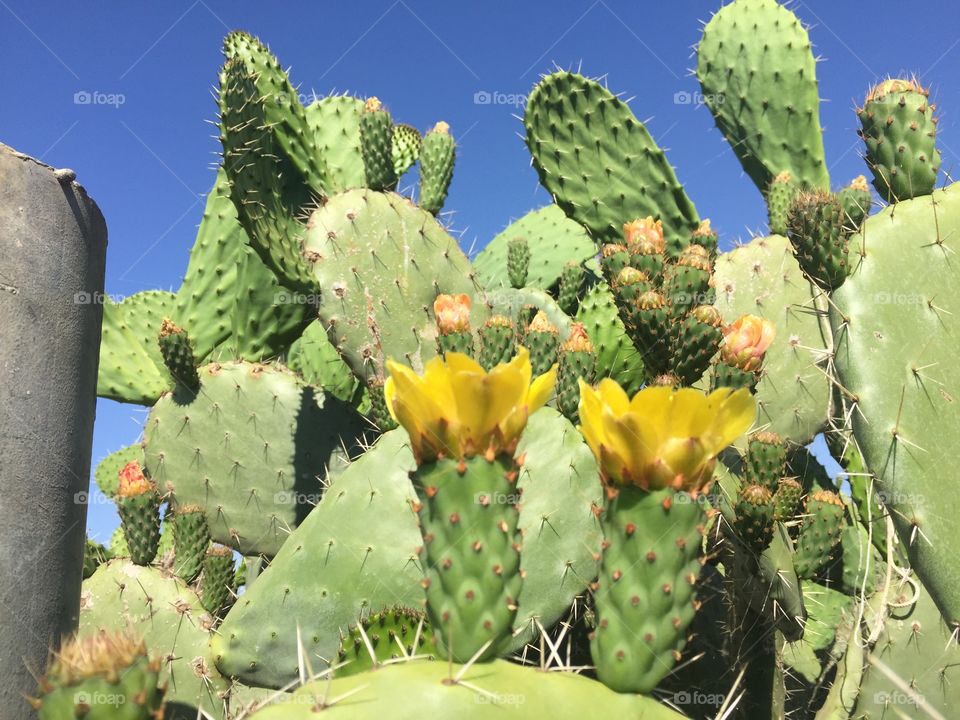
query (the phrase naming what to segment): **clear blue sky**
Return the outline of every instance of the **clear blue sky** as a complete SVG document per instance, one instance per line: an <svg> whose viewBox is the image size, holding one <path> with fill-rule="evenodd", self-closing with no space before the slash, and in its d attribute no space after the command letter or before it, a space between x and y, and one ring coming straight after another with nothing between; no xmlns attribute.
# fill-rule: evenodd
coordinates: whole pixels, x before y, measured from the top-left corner
<svg viewBox="0 0 960 720"><path fill-rule="evenodd" d="M441 119L448 121L459 144L458 164L447 207L465 248L480 247L511 220L546 202L519 134L523 98L540 74L557 65L607 77L609 88L622 93L662 146L703 217L711 217L725 247L765 225L763 202L715 128L707 108L685 101L700 89L690 72L702 22L721 2L545 2L445 2L402 0L298 3L295 15L291 3L194 1L65 3L46 0L0 0L0 42L6 60L0 64L0 141L55 166L73 168L107 217L109 237L106 289L122 297L144 289L178 287L213 176L217 150L214 96L222 37L231 29L244 28L269 43L303 93L349 92L384 99L396 119L424 129ZM917 72L941 107L940 142L946 172L953 173L960 161L960 11L953 0L932 0L914 11L894 0L868 3L809 0L791 6L808 25L821 63L818 69L828 165L838 186L864 171L852 106L872 82L890 73ZM93 452L94 461L138 438L145 410L100 400ZM90 532L105 542L116 522L112 507L101 502L90 507ZM477 104L482 92L495 101Z"/></svg>

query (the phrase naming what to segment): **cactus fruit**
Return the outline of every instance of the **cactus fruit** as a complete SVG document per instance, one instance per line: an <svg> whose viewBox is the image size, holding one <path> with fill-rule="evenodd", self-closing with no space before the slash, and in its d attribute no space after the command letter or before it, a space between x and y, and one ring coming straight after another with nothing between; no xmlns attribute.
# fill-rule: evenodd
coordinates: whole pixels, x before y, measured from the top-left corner
<svg viewBox="0 0 960 720"><path fill-rule="evenodd" d="M119 471L130 462L136 460L143 464L143 450L141 444L135 444L120 449L112 453L99 462L94 473L95 483L106 498L112 498L116 495L119 484Z"/></svg>
<svg viewBox="0 0 960 720"><path fill-rule="evenodd" d="M233 601L235 576L233 551L229 548L222 545L215 544L206 549L202 562L202 575L200 585L200 598L204 608L214 616L220 616L225 608Z"/></svg>
<svg viewBox="0 0 960 720"><path fill-rule="evenodd" d="M281 366L242 362L209 364L199 369L202 391L196 394L180 389L164 395L152 409L145 426L145 466L164 493L170 492L176 504L204 506L212 540L232 546L243 554L274 555L288 535L319 497L328 465L337 463L344 453L357 452L357 442L364 431L363 419L347 404L306 384Z"/></svg>
<svg viewBox="0 0 960 720"><path fill-rule="evenodd" d="M749 436L745 461L744 475L747 482L764 486L771 492L777 492L778 484L784 473L787 457L787 448L781 437L776 433L768 431L762 431Z"/></svg>
<svg viewBox="0 0 960 720"><path fill-rule="evenodd" d="M671 305L673 317L678 319L696 305L711 305L714 301L714 295L710 283L712 275L712 265L707 248L692 243L682 251L674 262L667 265L664 270L663 289Z"/></svg>
<svg viewBox="0 0 960 720"><path fill-rule="evenodd" d="M392 153L395 177L399 178L416 163L420 156L423 139L418 130L410 125L398 124L393 127L392 148Z"/></svg>
<svg viewBox="0 0 960 720"><path fill-rule="evenodd" d="M530 260L530 252L529 245L526 239L522 237L518 237L511 239L508 243L508 249L507 260L508 274L511 286L515 288L523 288L526 284Z"/></svg>
<svg viewBox="0 0 960 720"><path fill-rule="evenodd" d="M366 100L360 119L360 140L367 185L371 190L392 190L396 186L397 174L394 169L393 146L393 122L389 112L384 108L378 98L372 97Z"/></svg>
<svg viewBox="0 0 960 720"><path fill-rule="evenodd" d="M433 632L424 612L399 606L372 612L362 617L341 639L337 657L336 677L340 678L385 666L399 659L419 658L433 660L435 651Z"/></svg>
<svg viewBox="0 0 960 720"><path fill-rule="evenodd" d="M721 316L713 305L701 305L692 309L690 313L670 326L673 336L671 342L671 366L678 383L687 386L694 385L703 375L717 351L723 337Z"/></svg>
<svg viewBox="0 0 960 720"><path fill-rule="evenodd" d="M508 361L515 353L515 332L513 323L508 317L501 315L493 315L487 320L479 331L480 341L480 350L478 361L483 368L488 371L497 365Z"/></svg>
<svg viewBox="0 0 960 720"><path fill-rule="evenodd" d="M857 232L868 214L872 203L872 199L866 179L863 175L859 175L837 193L837 197L844 209L844 229L848 232Z"/></svg>
<svg viewBox="0 0 960 720"><path fill-rule="evenodd" d="M637 219L623 225L623 243L627 250L630 265L643 273L652 280L658 279L663 269L666 246L662 222L650 216L642 219Z"/></svg>
<svg viewBox="0 0 960 720"><path fill-rule="evenodd" d="M131 461L119 471L119 483L116 500L124 535L133 562L139 565L149 565L156 556L160 538L160 508L161 500L155 483L144 474L144 470L138 461Z"/></svg>
<svg viewBox="0 0 960 720"><path fill-rule="evenodd" d="M435 299L433 307L438 329L438 349L441 354L449 352L456 352L470 356L474 355L473 337L470 327L470 310L471 304L470 297L465 294L451 295L441 294Z"/></svg>
<svg viewBox="0 0 960 720"><path fill-rule="evenodd" d="M195 356L187 333L166 317L160 328L158 343L165 363L174 380L190 390L197 391L199 387L199 377L197 373Z"/></svg>
<svg viewBox="0 0 960 720"><path fill-rule="evenodd" d="M844 232L845 218L844 208L836 196L824 191L799 192L793 198L788 215L788 236L792 244L801 269L820 286L828 290L834 290L844 282L849 271L848 250L848 240Z"/></svg>
<svg viewBox="0 0 960 720"><path fill-rule="evenodd" d="M911 199L932 193L941 163L941 155L936 146L936 127L935 106L929 102L929 92L914 79L888 79L872 87L866 97L863 107L856 110L862 126L859 134L866 146L866 161L873 175L873 184L879 194L890 203Z"/></svg>
<svg viewBox="0 0 960 720"><path fill-rule="evenodd" d="M654 215L662 222L667 245L671 252L677 252L689 242L690 233L700 224L696 209L677 180L674 170L643 124L637 120L628 105L599 83L574 73L560 71L543 77L528 97L524 118L527 144L541 183L567 215L583 225L598 244L621 241L623 222Z"/></svg>
<svg viewBox="0 0 960 720"><path fill-rule="evenodd" d="M420 183L419 206L435 216L439 213L446 200L453 174L456 152L456 145L446 122L440 121L424 137L420 153Z"/></svg>
<svg viewBox="0 0 960 720"><path fill-rule="evenodd" d="M632 317L625 317L625 323L629 334L640 354L648 374L657 375L669 372L671 361L670 332L670 309L667 298L661 293L654 290L649 290L640 295L636 303Z"/></svg>
<svg viewBox="0 0 960 720"><path fill-rule="evenodd" d="M210 534L204 509L197 505L184 505L176 508L169 519L172 523L175 554L174 572L187 583L192 582L199 574L202 568L205 554L210 542Z"/></svg>
<svg viewBox="0 0 960 720"><path fill-rule="evenodd" d="M833 557L834 550L840 541L844 518L844 505L839 496L831 491L819 490L810 494L805 503L803 520L797 540L794 557L794 566L800 579L809 579Z"/></svg>
<svg viewBox="0 0 960 720"><path fill-rule="evenodd" d="M777 174L787 170L801 186L828 189L829 180L819 119L819 99L815 60L807 31L792 11L774 0L737 0L719 9L705 26L697 51L698 60L697 73L705 100L720 130L757 188L763 193Z"/></svg>
<svg viewBox="0 0 960 720"><path fill-rule="evenodd" d="M573 323L569 337L560 346L558 355L557 386L557 409L573 423L577 422L580 396L579 381L582 380L588 384L593 384L596 364L596 354L583 325L579 323Z"/></svg>
<svg viewBox="0 0 960 720"><path fill-rule="evenodd" d="M618 276L621 270L630 265L630 261L631 257L625 245L620 243L607 243L601 246L601 267L605 278L609 281Z"/></svg>
<svg viewBox="0 0 960 720"><path fill-rule="evenodd" d="M766 486L754 484L748 484L743 486L739 492L735 509L736 517L736 529L739 536L754 552L760 553L768 547L773 538L775 507L773 495Z"/></svg>
<svg viewBox="0 0 960 720"><path fill-rule="evenodd" d="M797 190L796 185L790 173L785 171L779 173L771 180L766 192L766 200L768 212L768 226L770 233L783 236L787 236L789 210L793 197Z"/></svg>
<svg viewBox="0 0 960 720"><path fill-rule="evenodd" d="M85 718L89 720L158 720L163 717L164 688L158 686L160 662L149 657L143 640L128 632L109 633L102 631L89 636L67 640L53 659L48 672L39 682L39 697L29 700L41 720L65 720L69 718Z"/></svg>
<svg viewBox="0 0 960 720"><path fill-rule="evenodd" d="M560 339L558 329L548 318L546 314L541 309L535 316L527 328L524 338L523 343L530 352L530 359L534 374L542 374L548 371L550 367L556 363L557 351L560 344Z"/></svg>
<svg viewBox="0 0 960 720"><path fill-rule="evenodd" d="M795 514L803 493L802 487L796 479L791 477L785 477L778 480L776 490L773 497L774 505L774 519L781 522L791 519Z"/></svg>
<svg viewBox="0 0 960 720"><path fill-rule="evenodd" d="M691 232L690 243L701 247L707 250L709 258L711 262L715 259L718 251L719 237L715 230L711 227L711 223L709 219L703 219L695 231Z"/></svg>
<svg viewBox="0 0 960 720"><path fill-rule="evenodd" d="M557 294L558 306L568 315L575 315L578 309L581 290L583 286L585 275L584 267L576 262L569 262L564 268L560 278Z"/></svg>

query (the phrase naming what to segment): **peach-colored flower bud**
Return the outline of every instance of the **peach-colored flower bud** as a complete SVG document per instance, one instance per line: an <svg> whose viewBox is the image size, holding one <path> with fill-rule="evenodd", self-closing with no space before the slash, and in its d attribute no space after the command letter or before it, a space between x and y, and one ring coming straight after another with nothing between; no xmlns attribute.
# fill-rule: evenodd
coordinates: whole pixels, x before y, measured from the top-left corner
<svg viewBox="0 0 960 720"><path fill-rule="evenodd" d="M570 333L567 339L563 344L561 348L563 352L593 352L593 347L582 323L572 322Z"/></svg>
<svg viewBox="0 0 960 720"><path fill-rule="evenodd" d="M654 220L651 215L646 218L635 220L623 226L625 243L631 254L649 255L664 252L665 244L661 220Z"/></svg>
<svg viewBox="0 0 960 720"><path fill-rule="evenodd" d="M439 294L434 301L434 310L439 331L442 335L468 331L470 326L470 312L471 302L469 296L465 294L451 295Z"/></svg>
<svg viewBox="0 0 960 720"><path fill-rule="evenodd" d="M145 494L156 489L155 484L149 479L145 475L139 462L135 460L126 464L119 472L119 484L117 494L121 497L133 497Z"/></svg>
<svg viewBox="0 0 960 720"><path fill-rule="evenodd" d="M723 362L747 372L753 372L760 368L765 353L770 346L775 336L776 329L773 323L753 315L746 315L739 318L731 325L724 328L725 339L721 347L721 355Z"/></svg>

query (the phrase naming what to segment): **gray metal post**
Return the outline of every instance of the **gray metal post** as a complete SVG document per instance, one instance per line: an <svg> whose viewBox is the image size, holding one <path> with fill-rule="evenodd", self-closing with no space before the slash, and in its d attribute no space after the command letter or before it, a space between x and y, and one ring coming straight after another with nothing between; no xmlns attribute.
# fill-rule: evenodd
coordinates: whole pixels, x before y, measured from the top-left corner
<svg viewBox="0 0 960 720"><path fill-rule="evenodd" d="M23 697L35 694L36 683L30 672L42 672L51 647L77 626L86 518L85 496L88 485L95 406L107 229L100 211L68 170L55 170L0 143L0 716L9 720L24 720L36 716Z"/></svg>

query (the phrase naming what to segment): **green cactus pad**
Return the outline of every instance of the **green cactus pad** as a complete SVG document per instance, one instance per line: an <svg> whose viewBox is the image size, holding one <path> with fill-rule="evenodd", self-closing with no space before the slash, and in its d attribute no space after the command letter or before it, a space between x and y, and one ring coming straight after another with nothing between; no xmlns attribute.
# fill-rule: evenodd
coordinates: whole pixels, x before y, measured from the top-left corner
<svg viewBox="0 0 960 720"><path fill-rule="evenodd" d="M544 77L530 94L524 115L526 141L542 184L555 198L558 206L570 217L585 226L597 244L616 242L623 240L623 225L635 219L651 216L661 219L668 247L675 253L689 243L690 233L698 227L699 219L695 207L685 193L668 161L645 127L633 114L628 105L600 84L575 73L560 71Z"/></svg>
<svg viewBox="0 0 960 720"><path fill-rule="evenodd" d="M588 384L593 384L595 380L596 356L594 350L570 350L561 345L558 355L558 367L556 385L556 401L558 410L573 423L578 422L578 413L580 397L579 383L581 379Z"/></svg>
<svg viewBox="0 0 960 720"><path fill-rule="evenodd" d="M843 206L845 219L844 228L849 232L857 232L870 211L872 203L872 197L863 175L856 178L838 192L837 197Z"/></svg>
<svg viewBox="0 0 960 720"><path fill-rule="evenodd" d="M173 575L154 567L136 566L128 560L115 559L100 567L94 575L83 583L78 635L82 637L101 630L118 631L130 628L142 636L150 654L163 660L159 681L168 683L166 715L167 720L196 720L198 707L218 720L225 720L224 702L219 695L227 690L228 684L215 669L207 646L213 634L213 619L203 608L195 591Z"/></svg>
<svg viewBox="0 0 960 720"><path fill-rule="evenodd" d="M311 102L305 109L307 124L312 131L319 152L325 160L327 171L327 192L334 193L349 189L366 187L367 183L361 150L360 117L364 104L363 100L347 95L332 95Z"/></svg>
<svg viewBox="0 0 960 720"><path fill-rule="evenodd" d="M433 632L424 612L402 607L392 607L364 615L341 639L336 661L338 666L335 671L335 677L340 678L384 666L399 659L417 657L423 659L434 659L435 649Z"/></svg>
<svg viewBox="0 0 960 720"><path fill-rule="evenodd" d="M410 125L402 124L396 124L393 130L392 154L395 174L399 178L416 163L420 156L423 140L418 130Z"/></svg>
<svg viewBox="0 0 960 720"><path fill-rule="evenodd" d="M948 718L953 716L960 700L960 650L954 630L945 624L935 604L924 587L907 584L892 588L887 601L898 604L883 621L883 631L868 656L856 709L851 716L857 720L878 720L897 716L897 712L910 713L902 717L932 718L937 717Z"/></svg>
<svg viewBox="0 0 960 720"><path fill-rule="evenodd" d="M445 354L451 352L461 353L473 357L474 355L474 337L469 329L460 332L442 333L438 334L438 354Z"/></svg>
<svg viewBox="0 0 960 720"><path fill-rule="evenodd" d="M585 277L585 271L582 265L576 262L568 262L564 267L560 278L557 293L558 304L563 311L569 315L573 315L577 312Z"/></svg>
<svg viewBox="0 0 960 720"><path fill-rule="evenodd" d="M944 480L960 446L960 424L949 420L956 417L956 401L960 396L960 365L956 360L960 347L960 280L953 247L960 231L960 188L955 184L930 196L901 202L867 219L850 252L859 263L845 285L834 294L831 320L837 336L836 367L841 384L858 403L852 414L854 435L910 557L909 561L950 623L960 623L960 566L956 562L952 550L960 508L956 494L944 491Z"/></svg>
<svg viewBox="0 0 960 720"><path fill-rule="evenodd" d="M631 395L639 388L644 376L644 369L640 355L627 334L616 307L613 295L606 283L597 283L586 295L581 302L575 320L582 323L597 355L596 377L601 379L607 377L614 379Z"/></svg>
<svg viewBox="0 0 960 720"><path fill-rule="evenodd" d="M155 488L138 495L124 497L117 495L115 499L125 540L130 552L130 556L134 563L145 566L153 562L157 555L160 538L160 527L161 523L160 510L161 499Z"/></svg>
<svg viewBox="0 0 960 720"><path fill-rule="evenodd" d="M314 322L309 325L300 337L290 346L286 359L289 368L300 375L307 382L342 400L350 402L354 399L358 391L359 382L340 357L320 322Z"/></svg>
<svg viewBox="0 0 960 720"><path fill-rule="evenodd" d="M842 528L844 523L844 505L837 495L829 491L817 491L808 496L804 508L803 519L795 547L794 564L797 574L802 579L810 579L835 556L834 552L841 539Z"/></svg>
<svg viewBox="0 0 960 720"><path fill-rule="evenodd" d="M773 496L774 506L774 516L776 520L781 522L789 520L795 515L803 493L802 487L795 478L780 478L777 484L776 491Z"/></svg>
<svg viewBox="0 0 960 720"><path fill-rule="evenodd" d="M346 404L305 384L283 367L241 362L207 365L200 369L201 391L195 395L181 388L163 396L152 410L145 427L145 465L163 493L171 492L177 503L204 506L212 538L245 554L274 555L292 530L318 500L327 467L339 461L342 444L348 453L363 430L362 419Z"/></svg>
<svg viewBox="0 0 960 720"><path fill-rule="evenodd" d="M214 616L221 616L225 608L233 603L235 591L235 573L233 551L224 545L213 545L207 549L202 561L202 575L200 579L200 598L204 608Z"/></svg>
<svg viewBox="0 0 960 720"><path fill-rule="evenodd" d="M422 541L409 505L414 496L407 474L415 467L405 431L397 430L384 434L376 444L335 478L317 506L291 536L269 566L243 594L224 619L211 648L222 671L252 685L280 688L298 677L297 628L312 666L318 671L336 658L341 632L346 632L362 613L394 604L418 608L423 600L422 569L416 560L415 549Z"/></svg>
<svg viewBox="0 0 960 720"><path fill-rule="evenodd" d="M748 440L747 453L745 459L744 475L747 481L762 485L772 492L777 492L779 480L783 477L787 459L787 448L781 437L775 433L766 432L752 434Z"/></svg>
<svg viewBox="0 0 960 720"><path fill-rule="evenodd" d="M124 402L151 405L172 384L160 353L157 337L163 317L169 315L175 301L174 294L163 291L143 291L116 303L108 298L104 301L97 394L102 397Z"/></svg>
<svg viewBox="0 0 960 720"><path fill-rule="evenodd" d="M617 495L606 502L602 521L605 539L599 584L594 593L599 623L591 643L591 652L599 679L610 688L623 693L649 693L675 664L674 652L682 649L686 642L686 630L695 615L694 602L695 584L700 568L699 556L706 517L703 505L686 494L668 490L650 492L631 486L617 487Z"/></svg>
<svg viewBox="0 0 960 720"><path fill-rule="evenodd" d="M174 381L195 392L199 389L199 379L194 351L189 335L182 329L168 321L164 320L158 341L165 364Z"/></svg>
<svg viewBox="0 0 960 720"><path fill-rule="evenodd" d="M111 557L109 551L105 546L87 537L85 543L83 561L83 579L86 579L93 575L97 568L104 563Z"/></svg>
<svg viewBox="0 0 960 720"><path fill-rule="evenodd" d="M210 542L210 534L204 510L199 506L184 506L178 508L168 519L173 529L173 536L175 552L174 572L183 580L188 583L192 582L199 574L202 567L204 555Z"/></svg>
<svg viewBox="0 0 960 720"><path fill-rule="evenodd" d="M697 73L706 103L713 114L717 125L759 190L765 193L772 179L780 172L787 171L803 186L829 189L829 177L825 161L819 114L819 100L815 60L807 31L793 13L775 0L737 0L717 11L705 27L697 50L698 62Z"/></svg>
<svg viewBox="0 0 960 720"><path fill-rule="evenodd" d="M880 196L892 203L931 194L934 188L941 162L941 155L936 146L936 127L935 108L929 101L929 93L914 80L888 79L870 90L862 109L857 110L862 129L858 131L866 146L866 162L874 177L873 183Z"/></svg>
<svg viewBox="0 0 960 720"><path fill-rule="evenodd" d="M312 720L317 714L314 710L319 701L330 720L357 720L380 717L392 720L422 720L426 718L457 718L463 720L498 720L502 718L574 718L583 717L636 718L644 720L681 720L682 716L651 698L615 693L600 683L578 674L563 672L545 672L503 661L475 664L468 668L443 662L416 661L403 663L339 679L319 679L300 688L291 696L254 714L250 720Z"/></svg>
<svg viewBox="0 0 960 720"><path fill-rule="evenodd" d="M507 269L510 286L517 289L526 287L530 260L530 247L526 238L519 236L510 239L507 244Z"/></svg>
<svg viewBox="0 0 960 720"><path fill-rule="evenodd" d="M492 316L479 331L480 352L477 361L488 371L498 364L506 363L515 355L516 349L515 331L512 320L505 316Z"/></svg>
<svg viewBox="0 0 960 720"><path fill-rule="evenodd" d="M397 194L353 189L330 198L310 218L304 244L305 252L313 258L313 274L323 291L317 312L344 359L360 379L382 376L384 359L389 358L408 363L416 370L422 370L424 363L436 354L436 326L432 310L434 298L440 293L474 295L476 289L470 264L453 238L428 214ZM474 302L470 326L479 327L487 314L483 302Z"/></svg>
<svg viewBox="0 0 960 720"><path fill-rule="evenodd" d="M768 226L770 234L786 236L788 216L791 202L797 189L797 184L789 172L782 172L775 176L768 187L766 194L766 200L768 211Z"/></svg>
<svg viewBox="0 0 960 720"><path fill-rule="evenodd" d="M844 230L846 221L844 207L835 195L821 191L797 193L792 200L788 216L788 237L793 245L796 257L802 270L820 286L829 291L838 288L844 281L849 271L848 246L849 242Z"/></svg>
<svg viewBox="0 0 960 720"><path fill-rule="evenodd" d="M753 314L774 322L777 330L776 336L765 357L763 374L757 386L758 426L777 433L785 440L801 445L809 443L826 421L830 395L830 382L824 371L829 350L814 301L816 290L801 272L788 241L779 235L757 239L717 258L715 269L716 306L726 323L733 323L740 315Z"/></svg>
<svg viewBox="0 0 960 720"><path fill-rule="evenodd" d="M769 489L761 485L752 484L741 487L735 509L737 518L736 527L739 537L754 551L760 553L769 545L773 537L775 508L772 495Z"/></svg>

